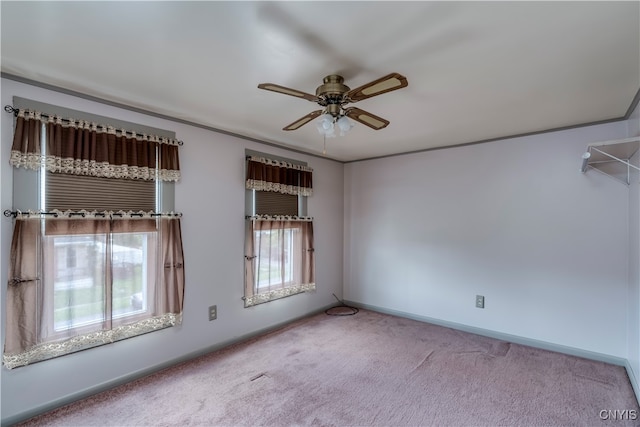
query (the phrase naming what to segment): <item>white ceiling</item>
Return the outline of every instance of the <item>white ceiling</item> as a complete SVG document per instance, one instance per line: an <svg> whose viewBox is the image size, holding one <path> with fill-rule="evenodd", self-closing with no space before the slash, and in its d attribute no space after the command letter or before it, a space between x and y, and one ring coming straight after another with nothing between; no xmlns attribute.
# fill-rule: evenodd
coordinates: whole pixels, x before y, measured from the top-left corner
<svg viewBox="0 0 640 427"><path fill-rule="evenodd" d="M405 75L410 86L362 101L354 105L392 122L388 127L377 132L358 123L347 136L327 140L327 157L347 161L479 141L624 117L640 87L640 2L134 2L1 2L1 72L260 140L317 154L323 151L323 141L312 122L293 132L280 129L319 107L306 100L257 89L258 83L271 82L313 94L325 75L341 73L352 89L394 71Z"/></svg>

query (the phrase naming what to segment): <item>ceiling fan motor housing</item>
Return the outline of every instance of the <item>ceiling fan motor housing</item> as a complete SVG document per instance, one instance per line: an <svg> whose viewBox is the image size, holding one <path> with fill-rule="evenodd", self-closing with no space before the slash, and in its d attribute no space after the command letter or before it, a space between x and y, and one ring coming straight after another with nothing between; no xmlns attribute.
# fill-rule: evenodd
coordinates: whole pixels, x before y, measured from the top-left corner
<svg viewBox="0 0 640 427"><path fill-rule="evenodd" d="M335 116L339 114L341 105L345 103L344 94L348 92L350 88L343 84L344 78L338 75L328 75L323 80L324 84L319 86L316 90L316 95L319 99L318 105L319 104L327 107L327 113L331 114Z"/></svg>

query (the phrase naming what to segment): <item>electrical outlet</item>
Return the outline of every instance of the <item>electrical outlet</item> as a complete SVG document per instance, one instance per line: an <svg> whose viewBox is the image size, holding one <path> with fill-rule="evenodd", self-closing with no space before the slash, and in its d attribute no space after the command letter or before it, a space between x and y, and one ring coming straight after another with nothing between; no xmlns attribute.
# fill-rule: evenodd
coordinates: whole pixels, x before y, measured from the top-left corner
<svg viewBox="0 0 640 427"><path fill-rule="evenodd" d="M476 295L476 307L479 308L484 308L484 296L480 295Z"/></svg>
<svg viewBox="0 0 640 427"><path fill-rule="evenodd" d="M213 305L209 307L209 321L213 321L213 320L217 319L217 305Z"/></svg>

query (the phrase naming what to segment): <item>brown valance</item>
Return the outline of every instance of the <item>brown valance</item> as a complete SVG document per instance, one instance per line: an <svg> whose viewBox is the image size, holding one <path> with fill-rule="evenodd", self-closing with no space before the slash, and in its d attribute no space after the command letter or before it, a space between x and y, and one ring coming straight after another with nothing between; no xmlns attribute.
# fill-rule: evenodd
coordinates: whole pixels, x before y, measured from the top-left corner
<svg viewBox="0 0 640 427"><path fill-rule="evenodd" d="M276 192L286 194L308 196L312 195L312 169L305 166L292 164L285 162L256 157L249 157L247 163L246 188L255 190Z"/></svg>
<svg viewBox="0 0 640 427"><path fill-rule="evenodd" d="M180 172L177 140L127 131L82 120L66 119L29 110L18 110L10 161L13 166L37 170L44 165L49 172L112 178L175 181L180 180ZM46 144L43 151L41 140L41 124L46 123Z"/></svg>

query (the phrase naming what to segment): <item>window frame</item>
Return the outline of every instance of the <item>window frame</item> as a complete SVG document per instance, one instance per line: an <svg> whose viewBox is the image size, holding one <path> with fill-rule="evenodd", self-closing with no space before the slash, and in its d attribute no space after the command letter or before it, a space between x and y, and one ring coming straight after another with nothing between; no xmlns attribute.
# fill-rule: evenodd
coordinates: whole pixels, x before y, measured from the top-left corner
<svg viewBox="0 0 640 427"><path fill-rule="evenodd" d="M113 306L114 298L114 263L110 262L112 275L110 284L104 281L103 296L107 286L111 285L111 313L103 312L102 318L77 324L72 323L69 327L57 329L55 317L56 313L56 286L58 282L56 273L51 271L57 269L57 262L51 262L46 264L47 271L43 280L45 284L44 289L43 302L46 306L43 322L43 337L47 339L63 338L69 335L80 335L102 330L105 324L110 323L112 328L143 320L152 316L152 305L148 302L154 295L154 282L155 274L153 270L157 261L156 244L157 232L146 231L134 233L104 233L89 236L103 236L106 248L113 247L113 237L119 234L145 234L146 245L155 249L145 253L144 261L148 267L142 278L142 292L147 295L143 302L143 308L115 315ZM60 238L79 236L87 236L83 234L78 235L63 234L43 236L43 256L46 257L48 253L55 258L55 239ZM103 256L106 264L109 256L106 252ZM95 302L103 304L104 300ZM95 243L96 239L90 242ZM148 240L152 240L151 244Z"/></svg>
<svg viewBox="0 0 640 427"><path fill-rule="evenodd" d="M271 282L261 287L258 281L260 277L257 259L261 256L256 249L253 260L250 261L254 263L253 271L255 271L254 284L256 295L267 294L274 291L283 290L296 287L295 281L297 276L303 268L302 265L296 265L296 259L295 250L303 248L303 234L301 227L283 228L292 231L291 235L290 252L287 256L291 258L292 262L290 280L275 284ZM245 151L245 177L247 173L246 170L249 158L253 156L275 160L302 166L309 166L306 162L247 149ZM245 189L245 217L248 219L257 215L275 216L256 211L256 195L259 190L249 189ZM307 217L307 197L299 194L297 196L297 211L295 217ZM271 299L255 304L247 305L246 293L243 299L247 308L286 297L296 295L302 292L297 292L284 296ZM245 228L245 253L247 253L248 241L248 234L253 227L249 226ZM264 230L253 231L254 235L250 237L253 241L254 250L257 246L256 233L264 232ZM246 268L245 268L245 287L247 284ZM250 259L246 258L245 262Z"/></svg>
<svg viewBox="0 0 640 427"><path fill-rule="evenodd" d="M146 290L146 299L143 303L144 310L139 310L129 315L104 316L102 320L58 330L55 325L55 305L54 290L52 286L46 286L42 296L45 306L41 329L44 339L49 340L66 337L70 335L80 335L102 329L95 326L110 323L109 329L143 320L153 315L151 299L154 295L154 283L150 278L155 278L155 273L148 273L146 280L142 287ZM15 210L24 211L35 210L44 212L49 210L47 203L47 176L51 173L41 168L37 170L30 170L23 168L13 168L13 206ZM175 139L175 132L168 131L112 118L14 96L13 101L14 108L42 111L64 117L72 117L98 123L107 123L112 126L131 130L141 134L145 133ZM175 212L175 182L156 179L154 183L154 211L159 212ZM46 256L46 251L54 251L54 238L46 237L43 229L43 238L40 243L42 250L42 257ZM46 155L46 126L41 123L41 152ZM147 264L151 261L154 269L157 261L157 250L145 254ZM43 266L51 278L55 277L54 271L58 266L46 262ZM155 243L158 239L158 230L151 232ZM54 285L56 279L42 279ZM113 287L113 276L110 281L104 285ZM75 236L70 234L55 237ZM83 175L78 175L78 179L84 179ZM113 238L107 235L107 240Z"/></svg>

